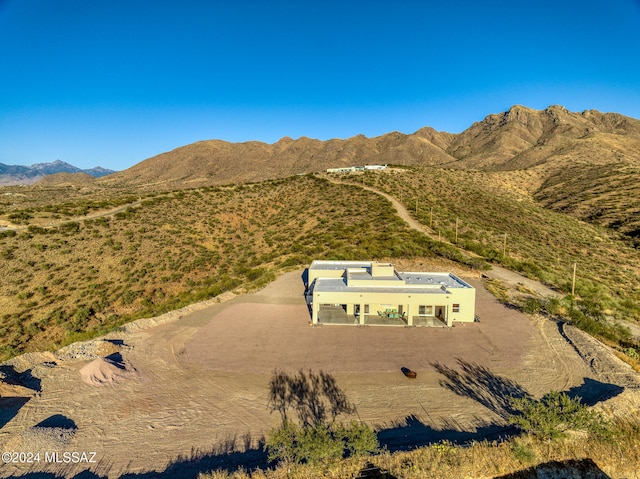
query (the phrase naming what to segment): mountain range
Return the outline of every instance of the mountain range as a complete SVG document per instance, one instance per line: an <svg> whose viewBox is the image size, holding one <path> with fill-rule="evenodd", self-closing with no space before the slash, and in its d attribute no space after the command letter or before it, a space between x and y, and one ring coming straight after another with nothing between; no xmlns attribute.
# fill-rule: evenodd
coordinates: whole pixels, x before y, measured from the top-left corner
<svg viewBox="0 0 640 479"><path fill-rule="evenodd" d="M99 178L116 172L99 166L89 169L81 169L60 160L57 160L49 163L37 163L30 166L16 165L7 165L0 163L0 186L20 185L21 184L26 185L36 183L44 177L50 175L61 173L69 173L73 174L78 173L90 175L92 177Z"/></svg>
<svg viewBox="0 0 640 479"><path fill-rule="evenodd" d="M0 165L0 186L34 183L53 173L39 184L53 185L63 183L156 190L166 190L209 185L251 182L322 171L334 167L373 164L384 164L428 168L433 167L482 172L489 181L521 192L547 208L572 215L586 221L611 228L640 239L640 120L613 113L604 113L594 110L572 112L557 104L540 111L517 105L502 113L489 115L457 135L425 127L410 134L395 132L371 138L361 135L346 139L332 139L325 141L303 137L296 139L285 137L272 144L255 141L232 143L220 140L206 140L183 146L145 160L124 171L116 172L99 167L88 170L82 170L61 161L33 165L29 167Z"/></svg>
<svg viewBox="0 0 640 479"><path fill-rule="evenodd" d="M395 132L372 138L358 135L348 139L333 139L325 141L303 137L296 139L286 137L271 145L256 141L234 143L218 140L200 141L145 160L128 169L98 180L100 184L153 189L170 189L215 184L240 183L322 171L334 167L370 164L390 164L410 166L437 167L490 173L492 180L523 191L546 207L605 226L615 228L631 236L640 237L640 121L615 113L604 113L594 110L573 113L560 105L537 111L517 104L501 114L491 114L459 134L443 133L427 126L411 134Z"/></svg>

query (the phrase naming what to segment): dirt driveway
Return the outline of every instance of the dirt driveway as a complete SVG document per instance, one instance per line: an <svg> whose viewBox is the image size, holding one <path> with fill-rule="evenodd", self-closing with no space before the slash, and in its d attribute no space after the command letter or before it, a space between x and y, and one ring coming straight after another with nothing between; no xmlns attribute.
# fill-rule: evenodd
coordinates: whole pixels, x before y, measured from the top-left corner
<svg viewBox="0 0 640 479"><path fill-rule="evenodd" d="M477 289L477 312L483 321L449 328L416 328L332 326L310 327L300 271L284 275L257 294L239 296L219 304L213 302L151 321L142 321L106 338L71 347L64 353L31 355L4 364L20 378L34 378L33 391L0 429L0 442L6 452L32 447L62 451L95 452L94 463L71 464L55 463L7 464L0 466L0 478L42 470L69 478L88 469L99 477L132 477L150 471L164 471L173 462L165 477L196 477L197 468L224 467L234 461L250 463L260 454L249 451L280 419L268 406L268 386L274 370L324 372L332 375L356 408L355 417L379 429L381 440L392 450L443 438L476 439L503 431L505 397L510 393L528 393L538 396L552 389L591 388L596 398L622 389L603 381L604 374L624 367L615 362L599 362L602 372L591 367L577 345L582 333L570 344L554 322L528 317L501 304L483 288L480 279L467 278ZM79 370L91 364L105 344L135 375L114 384L98 387L83 382ZM408 379L399 371L403 366L417 371L418 379ZM600 358L607 353L585 339L590 352ZM67 434L55 438L50 432Z"/></svg>

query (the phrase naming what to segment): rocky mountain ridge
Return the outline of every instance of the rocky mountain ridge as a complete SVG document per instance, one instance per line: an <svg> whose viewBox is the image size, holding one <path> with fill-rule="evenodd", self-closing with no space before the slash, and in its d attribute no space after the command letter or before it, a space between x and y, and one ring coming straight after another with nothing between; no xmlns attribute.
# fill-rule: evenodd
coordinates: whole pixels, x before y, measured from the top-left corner
<svg viewBox="0 0 640 479"><path fill-rule="evenodd" d="M410 134L395 132L371 138L359 135L346 139L332 139L325 141L303 137L296 139L285 137L272 144L255 141L232 143L220 140L206 140L181 147L145 160L124 171L110 175L97 181L106 186L118 185L151 189L171 189L216 184L241 183L322 171L335 167L370 164L390 164L410 166L439 167L495 173L496 181L527 192L546 207L636 236L640 235L640 147L640 120L613 113L604 113L594 110L572 112L557 104L539 111L516 104L505 112L490 115L458 134L440 132L427 126Z"/></svg>
<svg viewBox="0 0 640 479"><path fill-rule="evenodd" d="M87 174L94 178L99 178L116 172L99 166L89 169L82 169L69 164L60 160L56 160L53 162L32 164L31 166L17 165L7 165L0 163L0 186L23 185L27 185L35 183L46 176L61 173L68 173L72 174L79 173Z"/></svg>

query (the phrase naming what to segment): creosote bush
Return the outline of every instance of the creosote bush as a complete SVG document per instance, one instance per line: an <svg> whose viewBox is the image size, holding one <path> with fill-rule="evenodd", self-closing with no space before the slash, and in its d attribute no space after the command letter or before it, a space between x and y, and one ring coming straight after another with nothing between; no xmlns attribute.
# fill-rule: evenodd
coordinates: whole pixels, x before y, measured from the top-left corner
<svg viewBox="0 0 640 479"><path fill-rule="evenodd" d="M610 434L610 426L601 414L581 403L581 398L577 397L572 399L565 393L553 391L537 400L527 397L511 399L511 406L517 412L509 418L510 423L515 425L524 432L540 439L556 439L562 437L567 430L583 431L596 436L606 436Z"/></svg>

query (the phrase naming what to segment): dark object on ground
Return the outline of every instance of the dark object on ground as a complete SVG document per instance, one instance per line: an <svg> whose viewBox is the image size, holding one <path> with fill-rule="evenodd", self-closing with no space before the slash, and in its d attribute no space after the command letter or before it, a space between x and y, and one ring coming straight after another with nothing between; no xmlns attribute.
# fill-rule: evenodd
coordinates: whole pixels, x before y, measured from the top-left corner
<svg viewBox="0 0 640 479"><path fill-rule="evenodd" d="M510 474L493 478L496 479L539 479L543 478L548 479L612 479L608 475L601 470L591 459L587 459L577 460L553 461Z"/></svg>
<svg viewBox="0 0 640 479"><path fill-rule="evenodd" d="M406 377L411 378L413 379L417 377L417 373L405 367L402 367L401 370Z"/></svg>
<svg viewBox="0 0 640 479"><path fill-rule="evenodd" d="M367 463L359 472L355 479L397 479L396 477L391 475L388 471L383 470L379 467L375 466L371 463Z"/></svg>

